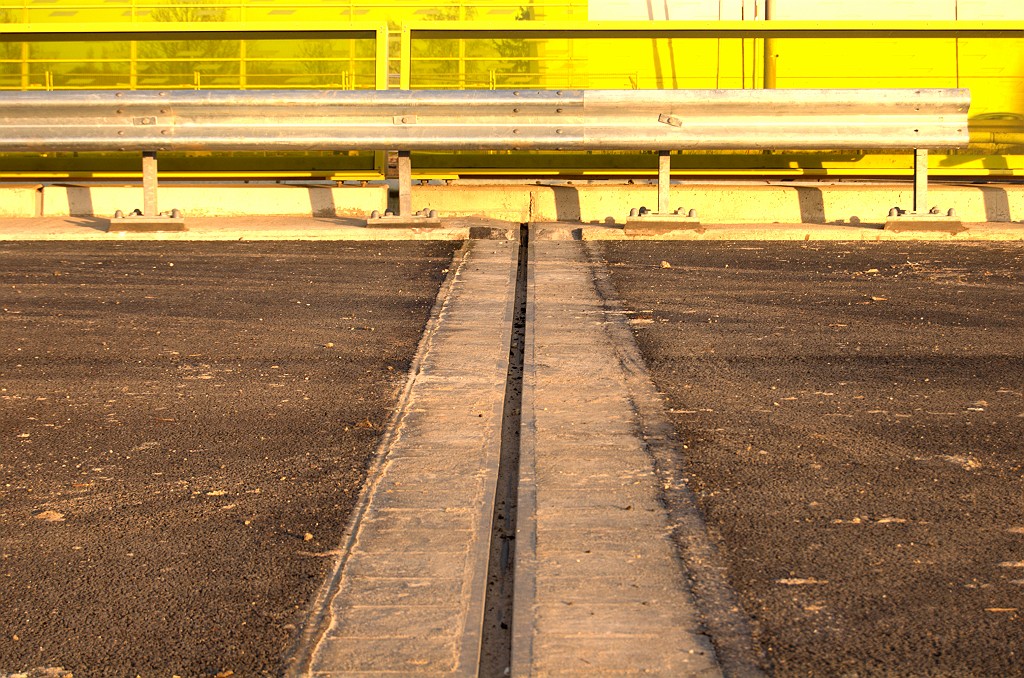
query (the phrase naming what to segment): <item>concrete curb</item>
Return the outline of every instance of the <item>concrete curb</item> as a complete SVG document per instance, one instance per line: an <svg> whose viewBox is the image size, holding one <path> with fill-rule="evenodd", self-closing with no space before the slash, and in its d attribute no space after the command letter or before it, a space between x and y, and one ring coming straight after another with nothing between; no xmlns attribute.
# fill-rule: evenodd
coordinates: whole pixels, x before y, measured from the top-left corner
<svg viewBox="0 0 1024 678"><path fill-rule="evenodd" d="M672 188L674 206L697 210L702 222L725 224L801 223L836 226L883 223L891 206L910 207L913 199L910 182L775 182L676 183ZM445 218L483 217L513 222L580 222L590 225L623 223L631 208L657 205L657 187L651 183L569 182L547 185L520 183L493 184L413 185L412 204L436 210ZM251 217L274 216L315 217L364 217L374 210L386 210L389 186L378 184L363 186L332 186L320 184L189 184L166 182L160 186L160 206L182 210L186 217ZM29 184L0 186L0 217L80 217L109 216L119 209L127 212L141 205L140 185L93 185L68 183L43 186ZM944 211L953 207L965 222L1024 223L1024 184L979 184L934 182L929 191L930 202Z"/></svg>

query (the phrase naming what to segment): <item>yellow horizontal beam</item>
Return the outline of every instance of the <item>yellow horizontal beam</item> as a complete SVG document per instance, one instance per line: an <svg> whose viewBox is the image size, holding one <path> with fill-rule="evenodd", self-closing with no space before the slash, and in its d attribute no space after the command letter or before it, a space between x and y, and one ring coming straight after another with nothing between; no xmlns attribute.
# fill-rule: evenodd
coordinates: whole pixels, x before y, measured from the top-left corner
<svg viewBox="0 0 1024 678"><path fill-rule="evenodd" d="M0 41L9 42L133 40L179 39L186 36L200 36L213 39L244 39L335 38L340 36L358 38L375 38L379 35L386 40L387 28L386 23L360 22L206 22L94 23L0 24Z"/></svg>
<svg viewBox="0 0 1024 678"><path fill-rule="evenodd" d="M585 22L555 21L448 21L442 22L417 21L404 24L402 28L418 38L467 38L500 37L513 32L519 37L563 37L567 38L628 37L648 38L653 37L852 37L860 36L879 37L977 37L984 36L1007 37L1024 36L1024 21L740 21L725 20L721 21L607 21Z"/></svg>

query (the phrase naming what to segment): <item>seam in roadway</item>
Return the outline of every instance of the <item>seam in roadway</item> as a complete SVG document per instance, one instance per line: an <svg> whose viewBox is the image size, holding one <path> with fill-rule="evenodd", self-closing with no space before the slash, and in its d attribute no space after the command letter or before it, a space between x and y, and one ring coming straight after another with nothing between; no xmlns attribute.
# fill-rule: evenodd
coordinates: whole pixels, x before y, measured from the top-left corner
<svg viewBox="0 0 1024 678"><path fill-rule="evenodd" d="M439 296L438 311L425 334L412 379L368 483L341 558L317 604L329 609L313 611L307 638L289 675L422 675L471 676L477 674L504 399L512 325L517 250L516 243L477 241L467 244L461 263Z"/></svg>
<svg viewBox="0 0 1024 678"><path fill-rule="evenodd" d="M511 671L514 676L570 674L585 665L592 674L644 671L652 675L760 675L760 662L692 495L680 480L680 462L668 422L595 250L577 242L531 242L527 284L520 485ZM455 676L476 676L480 653L482 616L505 385L507 354L513 320L515 262L512 243L469 243L462 248L440 290L401 397L382 440L332 570L310 606L309 617L296 644L287 675L383 675L403 672Z"/></svg>
<svg viewBox="0 0 1024 678"><path fill-rule="evenodd" d="M581 675L583 666L587 675L717 676L722 671L692 597L685 567L669 534L672 519L665 507L655 466L640 429L613 335L607 333L608 315L594 287L592 268L581 242L538 242L531 240L521 456L519 531L517 537L512 676Z"/></svg>
<svg viewBox="0 0 1024 678"><path fill-rule="evenodd" d="M758 657L719 566L692 496L679 489L677 452L662 427L668 424L626 323L611 301L600 263L578 242L531 243L527 303L520 485L511 675L571 675L583 666L593 675L643 672L653 675L759 675ZM509 260L510 243L477 243L464 246L440 292L404 391L379 450L332 571L312 604L287 675L477 675L498 446L505 383L489 383L507 372L507 349L511 333L515 262Z"/></svg>
<svg viewBox="0 0 1024 678"><path fill-rule="evenodd" d="M454 262L441 285L422 337L412 362L406 381L366 475L367 481L364 485L345 532L346 538L338 550L327 577L307 607L307 619L295 642L288 652L288 664L285 675L291 678L307 674L316 645L330 624L330 603L337 591L346 560L350 552L361 521L374 491L374 481L379 479L388 452L401 435L400 419L410 404L411 393L439 326L445 317L452 289L467 263L469 252L469 242L465 241L455 255Z"/></svg>

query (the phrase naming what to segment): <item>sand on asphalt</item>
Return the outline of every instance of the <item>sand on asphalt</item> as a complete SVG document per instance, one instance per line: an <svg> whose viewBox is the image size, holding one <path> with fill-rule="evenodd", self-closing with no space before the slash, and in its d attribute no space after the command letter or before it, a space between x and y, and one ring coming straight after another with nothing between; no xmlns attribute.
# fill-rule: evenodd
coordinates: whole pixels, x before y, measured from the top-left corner
<svg viewBox="0 0 1024 678"><path fill-rule="evenodd" d="M727 562L729 579L753 625L776 675L1023 675L1020 649L1024 644L1024 375L1024 249L1015 244L835 243L661 243L599 244L657 387L662 391L692 486Z"/></svg>
<svg viewBox="0 0 1024 678"><path fill-rule="evenodd" d="M79 676L278 674L311 595L324 578L400 389L457 243L108 243L5 243L0 246L0 580L0 673L60 665Z"/></svg>

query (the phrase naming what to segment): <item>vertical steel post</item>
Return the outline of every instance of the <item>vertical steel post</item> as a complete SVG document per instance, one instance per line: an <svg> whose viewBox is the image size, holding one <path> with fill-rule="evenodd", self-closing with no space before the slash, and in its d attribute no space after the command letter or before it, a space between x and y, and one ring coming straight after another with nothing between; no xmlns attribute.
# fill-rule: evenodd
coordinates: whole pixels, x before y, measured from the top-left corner
<svg viewBox="0 0 1024 678"><path fill-rule="evenodd" d="M913 214L925 214L928 212L927 201L928 179L928 153L927 149L915 149L914 154L914 181Z"/></svg>
<svg viewBox="0 0 1024 678"><path fill-rule="evenodd" d="M144 202L143 217L154 217L158 216L157 194L157 152L150 151L144 151L142 155L143 184Z"/></svg>
<svg viewBox="0 0 1024 678"><path fill-rule="evenodd" d="M666 214L670 212L670 151L659 151L658 182L658 213L662 214Z"/></svg>
<svg viewBox="0 0 1024 678"><path fill-rule="evenodd" d="M375 30L374 85L375 90L388 90L390 86L389 78L390 66L390 41L386 23ZM380 178L384 178L387 172L388 156L387 151L374 151L374 169L378 174ZM405 37L407 30L403 27L399 56L399 68L404 69L404 63L402 57L405 47Z"/></svg>
<svg viewBox="0 0 1024 678"><path fill-rule="evenodd" d="M22 91L26 91L29 89L31 82L31 72L29 63L30 53L29 42L21 42L21 58L20 69L21 83L20 81Z"/></svg>
<svg viewBox="0 0 1024 678"><path fill-rule="evenodd" d="M129 69L129 89L133 91L137 89L138 85L138 41L132 40L129 44L130 48Z"/></svg>
<svg viewBox="0 0 1024 678"><path fill-rule="evenodd" d="M400 38L399 61L399 89L406 90L411 89L411 70L412 66L411 41L412 43L411 28L403 24L401 31Z"/></svg>
<svg viewBox="0 0 1024 678"><path fill-rule="evenodd" d="M247 44L245 39L240 40L239 55L239 74L240 90L247 90L247 77L248 73L247 62ZM242 6L242 10L244 13L244 3Z"/></svg>
<svg viewBox="0 0 1024 678"><path fill-rule="evenodd" d="M458 70L459 86L459 90L466 90L466 41L460 37L459 42Z"/></svg>
<svg viewBox="0 0 1024 678"><path fill-rule="evenodd" d="M772 34L768 33L763 41L764 47L764 89L776 89L776 67L775 40L767 36ZM767 22L773 20L773 0L765 0L764 5L764 20Z"/></svg>
<svg viewBox="0 0 1024 678"><path fill-rule="evenodd" d="M412 215L411 202L411 162L410 151L398 151L398 156L397 163L399 178L399 216L404 217L408 217Z"/></svg>

